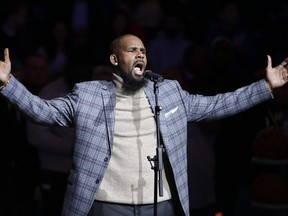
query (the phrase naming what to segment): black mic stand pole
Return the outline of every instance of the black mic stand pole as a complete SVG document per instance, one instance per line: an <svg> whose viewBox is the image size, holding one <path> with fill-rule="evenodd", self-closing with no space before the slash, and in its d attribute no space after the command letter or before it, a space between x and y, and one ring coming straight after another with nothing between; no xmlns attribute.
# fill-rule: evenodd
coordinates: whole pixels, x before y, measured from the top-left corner
<svg viewBox="0 0 288 216"><path fill-rule="evenodd" d="M152 159L149 155L147 158L151 165L151 169L155 170L154 171L154 216L157 216L157 180L159 183L159 196L163 197L163 181L162 177L163 165L163 155L164 149L160 141L159 119L159 115L161 110L162 110L162 107L158 106L158 95L159 91L158 86L159 88L158 81L154 79L154 84L155 104L155 113L156 123L157 143L156 154ZM154 163L154 167L151 162L152 160Z"/></svg>

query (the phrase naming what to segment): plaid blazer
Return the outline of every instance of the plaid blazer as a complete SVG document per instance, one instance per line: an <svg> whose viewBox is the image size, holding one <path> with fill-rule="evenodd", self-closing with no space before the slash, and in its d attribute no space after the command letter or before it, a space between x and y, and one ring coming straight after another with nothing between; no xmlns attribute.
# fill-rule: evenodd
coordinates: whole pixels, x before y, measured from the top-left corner
<svg viewBox="0 0 288 216"><path fill-rule="evenodd" d="M86 216L91 208L95 196L110 160L113 141L115 114L115 87L113 82L99 81L93 81L76 84L72 92L66 96L57 98L50 100L44 100L28 92L25 87L12 76L9 85L0 92L10 101L15 104L26 117L41 124L75 127L75 143L72 170L70 172L62 215L65 216ZM160 131L168 158L173 170L173 174L182 207L186 215L189 215L189 205L187 171L187 153L186 149L187 139L187 121L199 121L203 119L216 119L223 118L242 111L258 104L272 98L272 94L267 87L265 81L261 80L250 85L236 90L237 91L211 96L191 95L185 91L183 91L177 81L166 80L159 85L158 103L162 108L159 117L160 126ZM155 99L153 82L149 82L145 88L145 92L150 103L153 113L155 108Z"/></svg>

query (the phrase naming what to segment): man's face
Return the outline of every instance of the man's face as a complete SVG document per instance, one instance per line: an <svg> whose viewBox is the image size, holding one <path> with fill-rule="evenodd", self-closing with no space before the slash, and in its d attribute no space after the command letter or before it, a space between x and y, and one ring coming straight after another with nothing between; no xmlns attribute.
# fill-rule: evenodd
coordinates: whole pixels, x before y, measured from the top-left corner
<svg viewBox="0 0 288 216"><path fill-rule="evenodd" d="M146 50L142 42L138 37L132 36L124 36L119 42L119 47L118 51L117 56L118 71L124 82L124 83L128 89L127 90L137 91L145 85L146 81L143 76L147 63Z"/></svg>
<svg viewBox="0 0 288 216"><path fill-rule="evenodd" d="M120 40L119 45L118 62L120 69L124 72L129 73L136 79L141 79L143 78L143 74L147 63L146 50L141 40L138 38L134 36L126 36Z"/></svg>

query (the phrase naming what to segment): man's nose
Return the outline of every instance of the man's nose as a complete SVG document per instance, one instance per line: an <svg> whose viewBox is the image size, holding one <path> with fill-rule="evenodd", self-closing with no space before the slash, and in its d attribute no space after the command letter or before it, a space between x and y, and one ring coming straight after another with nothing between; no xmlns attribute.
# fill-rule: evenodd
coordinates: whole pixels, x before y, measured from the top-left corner
<svg viewBox="0 0 288 216"><path fill-rule="evenodd" d="M145 54L142 53L144 52L138 51L136 57L139 58L144 58Z"/></svg>

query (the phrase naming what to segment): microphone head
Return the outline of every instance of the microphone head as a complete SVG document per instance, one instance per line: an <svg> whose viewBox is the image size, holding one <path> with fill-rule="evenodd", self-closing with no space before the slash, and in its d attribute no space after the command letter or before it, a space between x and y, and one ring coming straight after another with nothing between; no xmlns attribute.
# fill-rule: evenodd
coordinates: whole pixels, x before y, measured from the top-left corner
<svg viewBox="0 0 288 216"><path fill-rule="evenodd" d="M163 82L164 80L163 76L152 72L151 70L146 70L144 73L144 78L148 79L154 82Z"/></svg>
<svg viewBox="0 0 288 216"><path fill-rule="evenodd" d="M152 73L152 71L150 70L145 70L143 76L144 74L144 78L146 76L150 73Z"/></svg>

